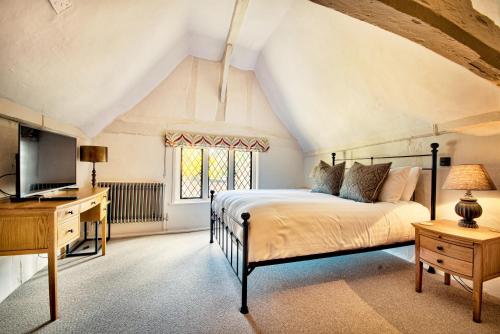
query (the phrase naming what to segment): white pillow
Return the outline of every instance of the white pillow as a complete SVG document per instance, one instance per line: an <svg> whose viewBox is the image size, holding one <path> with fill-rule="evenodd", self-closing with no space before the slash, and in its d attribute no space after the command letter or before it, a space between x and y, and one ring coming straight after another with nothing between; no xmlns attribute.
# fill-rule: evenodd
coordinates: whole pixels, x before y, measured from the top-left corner
<svg viewBox="0 0 500 334"><path fill-rule="evenodd" d="M421 167L412 167L410 171L407 183L405 187L401 196L401 201L410 201L412 197L418 182L419 176L421 171Z"/></svg>
<svg viewBox="0 0 500 334"><path fill-rule="evenodd" d="M407 183L411 168L412 167L401 167L399 168L394 168L390 170L386 179L384 183L381 191L378 197L379 201L387 202L391 202L393 203L399 201Z"/></svg>

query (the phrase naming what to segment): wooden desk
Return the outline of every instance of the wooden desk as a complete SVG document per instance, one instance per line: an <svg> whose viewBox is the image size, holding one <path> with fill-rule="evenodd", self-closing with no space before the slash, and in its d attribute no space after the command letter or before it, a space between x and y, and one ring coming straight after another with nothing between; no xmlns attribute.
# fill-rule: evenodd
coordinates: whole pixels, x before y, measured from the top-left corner
<svg viewBox="0 0 500 334"><path fill-rule="evenodd" d="M433 225L413 224L416 230L415 239L416 253L416 292L422 292L422 261L444 272L444 283L450 286L450 275L463 277L473 281L473 319L476 323L481 321L482 292L483 282L500 276L500 233L487 227L471 228L458 227L457 221L441 220L430 221Z"/></svg>
<svg viewBox="0 0 500 334"><path fill-rule="evenodd" d="M95 188L84 191L64 192L63 196L77 196L78 200L66 201L30 201L13 203L8 200L0 201L0 256L30 254L48 253L48 267L50 310L51 320L56 320L58 316L57 307L57 249L62 248L79 238L80 234L80 221L101 221L102 255L106 253L107 198L108 188Z"/></svg>

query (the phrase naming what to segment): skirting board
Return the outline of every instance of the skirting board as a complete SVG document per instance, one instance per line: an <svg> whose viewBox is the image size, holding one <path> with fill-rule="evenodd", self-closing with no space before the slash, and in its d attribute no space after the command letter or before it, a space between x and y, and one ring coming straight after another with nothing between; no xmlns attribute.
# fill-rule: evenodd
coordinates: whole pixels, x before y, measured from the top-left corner
<svg viewBox="0 0 500 334"><path fill-rule="evenodd" d="M143 236L158 235L172 234L187 233L191 232L206 231L210 229L208 228L197 228L195 229L186 229L178 230L153 232L135 233L112 234L111 236L113 240L114 239L126 238Z"/></svg>

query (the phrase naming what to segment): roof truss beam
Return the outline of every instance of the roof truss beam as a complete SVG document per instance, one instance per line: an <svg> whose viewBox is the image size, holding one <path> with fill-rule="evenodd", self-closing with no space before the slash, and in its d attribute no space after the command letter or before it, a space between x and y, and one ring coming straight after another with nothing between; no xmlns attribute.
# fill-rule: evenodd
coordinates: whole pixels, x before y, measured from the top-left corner
<svg viewBox="0 0 500 334"><path fill-rule="evenodd" d="M231 59L232 55L233 47L236 41L240 31L245 15L247 8L248 8L249 0L236 0L231 21L231 22L226 40L225 50L223 55L219 89L219 99L221 103L225 103L226 99L228 79Z"/></svg>
<svg viewBox="0 0 500 334"><path fill-rule="evenodd" d="M491 19L475 10L470 0L360 0L356 1L346 0L309 0L316 3L377 26L411 40L428 48L452 61L465 67L476 74L500 86L500 28Z"/></svg>

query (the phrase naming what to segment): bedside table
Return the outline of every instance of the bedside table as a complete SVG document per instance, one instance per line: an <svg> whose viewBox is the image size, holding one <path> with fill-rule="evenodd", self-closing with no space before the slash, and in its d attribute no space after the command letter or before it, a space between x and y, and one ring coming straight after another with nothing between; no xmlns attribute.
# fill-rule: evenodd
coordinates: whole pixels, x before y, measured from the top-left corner
<svg viewBox="0 0 500 334"><path fill-rule="evenodd" d="M483 226L475 229L459 227L457 221L443 220L437 220L421 223L413 223L415 230L416 284L415 288L417 292L422 292L422 271L424 262L445 272L444 283L450 286L450 274L473 280L473 318L474 322L480 322L481 316L482 292L483 282L500 276L500 233ZM434 225L424 225L430 222Z"/></svg>

